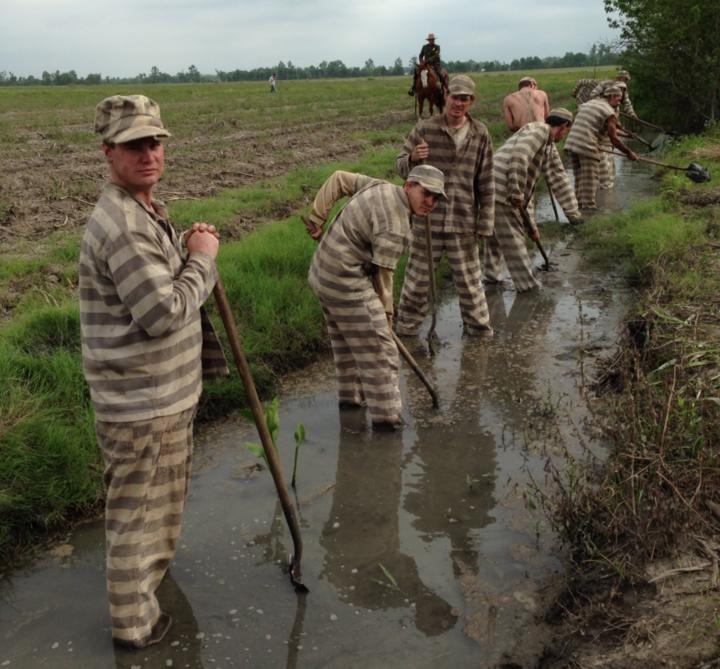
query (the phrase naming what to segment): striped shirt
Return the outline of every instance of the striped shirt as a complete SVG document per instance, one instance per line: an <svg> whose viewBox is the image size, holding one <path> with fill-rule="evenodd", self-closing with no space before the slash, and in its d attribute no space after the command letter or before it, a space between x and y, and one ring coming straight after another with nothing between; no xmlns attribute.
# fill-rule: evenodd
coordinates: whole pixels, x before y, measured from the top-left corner
<svg viewBox="0 0 720 669"><path fill-rule="evenodd" d="M203 370L209 376L228 372L225 360L209 321L201 308L213 288L216 278L215 263L208 255L196 252L183 260L180 239L168 222L164 205L154 201L155 211L150 210L116 184L107 184L86 226L81 248L79 274L80 312L83 367L97 419L109 422L132 422L178 413L196 405L201 392Z"/></svg>
<svg viewBox="0 0 720 669"><path fill-rule="evenodd" d="M393 270L408 244L410 232L410 206L406 195L401 187L379 180L358 176L355 186L359 189L338 214L320 243L314 255L309 272L309 281L316 295L328 301L343 302L364 300L376 293L372 283L372 275L376 270L373 266Z"/></svg>
<svg viewBox="0 0 720 669"><path fill-rule="evenodd" d="M602 156L598 149L600 143L606 133L606 124L608 119L615 116L615 109L603 98L596 98L580 105L575 121L566 140L565 149L578 155L596 160L600 160Z"/></svg>
<svg viewBox="0 0 720 669"><path fill-rule="evenodd" d="M469 129L464 140L457 147L452 134L446 126L444 115L440 115L421 121L413 128L396 160L397 170L401 177L406 178L410 170L418 164L411 161L410 156L415 146L424 141L429 145L429 158L423 162L441 170L445 177L445 190L449 201L440 200L430 215L432 221L443 226L444 232L482 236L491 236L494 224L494 194L492 141L485 125L468 116Z"/></svg>
<svg viewBox="0 0 720 669"><path fill-rule="evenodd" d="M550 126L543 122L532 122L523 127L507 140L494 155L495 200L507 205L527 207L532 198L541 170L550 188L570 220L581 218L574 192L554 143L550 136Z"/></svg>

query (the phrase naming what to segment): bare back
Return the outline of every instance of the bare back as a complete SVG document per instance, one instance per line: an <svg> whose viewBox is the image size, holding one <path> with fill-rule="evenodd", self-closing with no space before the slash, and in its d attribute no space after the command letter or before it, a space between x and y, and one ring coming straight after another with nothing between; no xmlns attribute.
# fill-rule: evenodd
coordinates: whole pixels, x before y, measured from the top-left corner
<svg viewBox="0 0 720 669"><path fill-rule="evenodd" d="M528 123L536 121L544 121L549 112L549 104L547 95L544 91L527 87L506 96L503 102L503 113L507 127L514 133Z"/></svg>

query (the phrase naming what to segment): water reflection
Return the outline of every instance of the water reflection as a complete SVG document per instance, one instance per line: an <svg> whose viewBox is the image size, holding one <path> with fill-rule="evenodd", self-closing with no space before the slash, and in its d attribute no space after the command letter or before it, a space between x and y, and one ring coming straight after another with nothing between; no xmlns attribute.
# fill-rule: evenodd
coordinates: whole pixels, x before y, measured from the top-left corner
<svg viewBox="0 0 720 669"><path fill-rule="evenodd" d="M402 433L372 433L365 429L363 411L342 413L335 491L331 511L320 538L320 544L326 549L323 576L339 590L342 598L353 605L372 610L396 608L407 609L408 616L417 629L427 636L439 635L455 625L457 617L449 603L426 586L420 578L415 560L400 550L399 511L402 488Z"/></svg>
<svg viewBox="0 0 720 669"><path fill-rule="evenodd" d="M190 603L170 572L168 572L158 588L158 596L162 609L171 615L174 622L162 644L139 650L129 650L115 647L115 665L117 669L133 669L140 666L144 669L166 669L171 666L185 667L189 669L203 669L202 655L203 636L199 632L198 624Z"/></svg>

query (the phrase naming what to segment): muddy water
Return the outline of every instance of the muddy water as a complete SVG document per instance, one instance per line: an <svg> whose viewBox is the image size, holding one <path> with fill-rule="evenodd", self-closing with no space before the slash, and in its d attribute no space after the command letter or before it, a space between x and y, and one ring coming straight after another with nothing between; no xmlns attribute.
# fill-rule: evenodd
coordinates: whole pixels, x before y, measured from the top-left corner
<svg viewBox="0 0 720 669"><path fill-rule="evenodd" d="M281 398L281 451L287 476L292 468L293 430L302 422L308 435L299 457L297 496L304 543L303 578L311 594L296 596L283 569L292 546L269 475L243 445L258 438L239 418L203 429L196 442L196 463L180 549L160 593L161 602L176 620L165 644L133 653L112 648L105 599L102 525L87 524L46 556L0 583L0 667L103 668L220 667L494 667L510 661L529 667L542 646L542 629L534 623L548 585L562 570L562 560L549 527L534 507L532 486L544 488L548 459L562 465L566 453L603 452L587 383L597 360L611 354L628 297L620 279L585 267L572 234L544 242L558 269L543 274L544 289L538 294L518 295L508 286L487 290L495 336L492 340L462 338L456 297L446 294L439 309L436 354L429 358L423 335L407 344L440 393L440 410L435 410L425 389L406 368L401 377L407 427L400 433L372 434L364 411L338 412L330 360L286 380ZM647 173L633 165L618 163L621 173L617 189L600 203L612 209L625 206L630 195L653 190ZM540 200L539 220L553 218L548 200Z"/></svg>

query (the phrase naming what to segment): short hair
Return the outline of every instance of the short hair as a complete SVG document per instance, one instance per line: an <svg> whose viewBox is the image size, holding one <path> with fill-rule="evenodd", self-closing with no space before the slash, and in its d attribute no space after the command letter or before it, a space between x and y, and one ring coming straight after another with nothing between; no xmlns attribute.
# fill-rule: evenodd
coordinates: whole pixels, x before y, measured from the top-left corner
<svg viewBox="0 0 720 669"><path fill-rule="evenodd" d="M518 90L528 86L536 85L537 83L535 79L531 77L524 77L522 78L521 78L518 84Z"/></svg>
<svg viewBox="0 0 720 669"><path fill-rule="evenodd" d="M561 126L566 124L570 126L572 125L572 122L567 119L556 116L551 115L546 118L545 122L552 127L556 127Z"/></svg>

